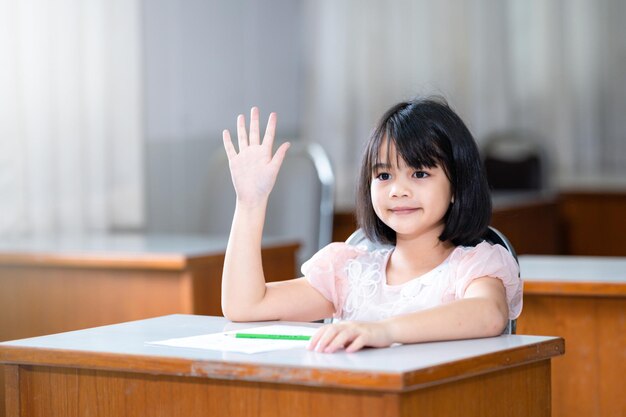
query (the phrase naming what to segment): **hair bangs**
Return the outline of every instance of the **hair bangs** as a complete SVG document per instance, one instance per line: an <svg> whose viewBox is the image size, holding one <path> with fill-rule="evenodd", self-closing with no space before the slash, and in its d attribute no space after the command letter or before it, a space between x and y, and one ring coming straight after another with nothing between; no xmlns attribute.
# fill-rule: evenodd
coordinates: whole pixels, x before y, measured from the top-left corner
<svg viewBox="0 0 626 417"><path fill-rule="evenodd" d="M400 158L407 165L415 169L433 168L437 166L441 166L446 157L439 144L441 140L440 136L432 127L420 120L416 120L409 114L399 111L388 118L380 130L385 133L378 140L378 146L372 150L373 164L392 165L390 158L392 144L396 151L396 165L400 164ZM387 161L382 161L380 155L383 143L386 145Z"/></svg>

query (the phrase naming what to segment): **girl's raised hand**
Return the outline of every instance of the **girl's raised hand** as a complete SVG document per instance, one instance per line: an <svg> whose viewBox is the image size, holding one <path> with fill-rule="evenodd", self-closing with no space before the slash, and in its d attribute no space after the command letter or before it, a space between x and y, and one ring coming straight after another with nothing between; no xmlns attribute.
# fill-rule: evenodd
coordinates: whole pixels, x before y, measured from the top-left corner
<svg viewBox="0 0 626 417"><path fill-rule="evenodd" d="M233 144L228 130L223 130L223 141L228 158L231 175L236 193L238 203L253 206L266 202L275 183L278 172L290 143L283 143L272 156L272 151L276 125L276 113L270 114L264 137L261 142L259 127L259 111L257 107L252 107L251 114L249 136L246 130L245 117L240 114L237 119L237 131L239 152L237 152Z"/></svg>
<svg viewBox="0 0 626 417"><path fill-rule="evenodd" d="M332 353L345 348L345 352L355 352L367 346L372 347L387 347L391 345L393 341L386 325L380 322L342 322L340 323L327 325L320 328L314 335L309 342L308 349L326 353Z"/></svg>

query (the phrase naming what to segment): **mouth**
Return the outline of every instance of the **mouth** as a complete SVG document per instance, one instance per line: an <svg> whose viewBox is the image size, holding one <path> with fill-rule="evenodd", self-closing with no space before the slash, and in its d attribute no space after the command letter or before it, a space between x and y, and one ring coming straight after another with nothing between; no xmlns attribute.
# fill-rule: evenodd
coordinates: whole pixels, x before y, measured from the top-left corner
<svg viewBox="0 0 626 417"><path fill-rule="evenodd" d="M393 214L400 215L411 214L417 211L418 209L419 208L409 207L395 207L388 210Z"/></svg>

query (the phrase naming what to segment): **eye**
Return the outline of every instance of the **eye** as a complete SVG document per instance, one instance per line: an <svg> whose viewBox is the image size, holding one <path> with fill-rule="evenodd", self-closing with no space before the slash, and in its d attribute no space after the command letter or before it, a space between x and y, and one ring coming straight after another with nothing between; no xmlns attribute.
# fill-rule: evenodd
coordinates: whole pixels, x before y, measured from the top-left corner
<svg viewBox="0 0 626 417"><path fill-rule="evenodd" d="M386 181L384 180L389 180L391 177L392 176L388 173L384 172L377 174L375 178L379 180Z"/></svg>
<svg viewBox="0 0 626 417"><path fill-rule="evenodd" d="M429 175L427 172L423 171L416 171L413 173L413 177L420 179L422 179L428 177Z"/></svg>

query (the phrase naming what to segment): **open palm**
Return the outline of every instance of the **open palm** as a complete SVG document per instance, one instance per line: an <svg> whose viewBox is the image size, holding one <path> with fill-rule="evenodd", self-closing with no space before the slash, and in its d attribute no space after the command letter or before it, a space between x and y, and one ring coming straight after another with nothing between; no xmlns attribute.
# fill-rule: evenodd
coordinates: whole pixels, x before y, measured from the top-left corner
<svg viewBox="0 0 626 417"><path fill-rule="evenodd" d="M271 112L263 140L260 139L259 122L259 109L254 106L251 110L251 115L249 135L246 130L245 117L240 114L237 119L237 131L239 150L238 153L233 144L228 130L223 131L224 146L228 157L231 175L237 196L238 204L255 205L266 202L275 183L278 172L290 143L283 143L272 156L272 151L276 125L276 114Z"/></svg>

